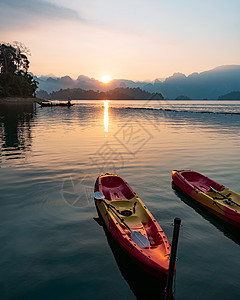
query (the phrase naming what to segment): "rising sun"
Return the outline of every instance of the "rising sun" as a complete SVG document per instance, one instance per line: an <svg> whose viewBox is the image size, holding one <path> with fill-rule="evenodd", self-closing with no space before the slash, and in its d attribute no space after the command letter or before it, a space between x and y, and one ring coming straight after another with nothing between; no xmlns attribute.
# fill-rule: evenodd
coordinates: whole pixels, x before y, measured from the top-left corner
<svg viewBox="0 0 240 300"><path fill-rule="evenodd" d="M104 75L101 80L102 82L107 84L107 82L108 84L111 80L110 76L106 75Z"/></svg>

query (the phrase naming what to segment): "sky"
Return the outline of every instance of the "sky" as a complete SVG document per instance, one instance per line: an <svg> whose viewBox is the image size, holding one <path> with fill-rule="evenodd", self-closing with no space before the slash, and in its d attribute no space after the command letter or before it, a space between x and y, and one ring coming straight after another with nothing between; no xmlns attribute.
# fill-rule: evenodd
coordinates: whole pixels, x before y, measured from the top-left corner
<svg viewBox="0 0 240 300"><path fill-rule="evenodd" d="M31 51L29 71L38 76L51 74L59 77L68 75L75 79L81 74L98 80L107 75L114 79L145 80L153 80L157 78L165 78L177 72L188 75L194 72L200 72L224 65L240 65L240 20L239 16L240 6L240 0L124 0L118 1L112 0L0 0L0 42L9 42L18 41L24 43Z"/></svg>

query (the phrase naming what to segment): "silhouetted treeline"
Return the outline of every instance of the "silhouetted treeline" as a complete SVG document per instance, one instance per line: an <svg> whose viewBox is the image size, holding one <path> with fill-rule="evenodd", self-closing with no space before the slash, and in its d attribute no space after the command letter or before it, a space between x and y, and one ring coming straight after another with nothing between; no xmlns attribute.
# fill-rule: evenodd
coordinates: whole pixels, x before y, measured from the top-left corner
<svg viewBox="0 0 240 300"><path fill-rule="evenodd" d="M156 99L162 100L164 98L161 93L152 93L144 91L139 88L116 88L112 90L106 92L102 92L90 90L84 90L80 88L76 88L72 89L63 89L54 92L48 93L45 91L41 90L36 93L39 98L43 98L53 100L57 99L58 100L64 100L68 99L75 100L100 100L104 99L115 100L143 100L151 98L154 95Z"/></svg>
<svg viewBox="0 0 240 300"><path fill-rule="evenodd" d="M240 91L233 91L229 93L218 97L218 100L240 100Z"/></svg>
<svg viewBox="0 0 240 300"><path fill-rule="evenodd" d="M34 80L32 75L28 73L29 63L30 63L25 53L29 51L23 44L15 42L14 45L6 44L0 44L0 97L31 97L35 96L35 90L36 92L38 81Z"/></svg>

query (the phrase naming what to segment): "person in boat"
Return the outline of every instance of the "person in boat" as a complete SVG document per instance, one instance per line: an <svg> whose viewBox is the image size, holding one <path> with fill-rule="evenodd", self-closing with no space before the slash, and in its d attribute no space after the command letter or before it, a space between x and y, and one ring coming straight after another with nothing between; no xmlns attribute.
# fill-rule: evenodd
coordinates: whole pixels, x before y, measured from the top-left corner
<svg viewBox="0 0 240 300"><path fill-rule="evenodd" d="M71 102L69 98L67 104L69 106L71 106Z"/></svg>

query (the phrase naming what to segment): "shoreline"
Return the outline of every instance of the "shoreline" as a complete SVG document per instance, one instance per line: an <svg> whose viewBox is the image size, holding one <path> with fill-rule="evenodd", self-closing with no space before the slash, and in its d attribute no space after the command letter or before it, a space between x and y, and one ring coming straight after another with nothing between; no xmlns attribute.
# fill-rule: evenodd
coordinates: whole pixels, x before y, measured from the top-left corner
<svg viewBox="0 0 240 300"><path fill-rule="evenodd" d="M36 98L26 97L28 98L18 97L3 97L5 98L0 98L0 104L6 104L4 103L13 104L28 104L33 103L40 102L44 101L44 99Z"/></svg>
<svg viewBox="0 0 240 300"><path fill-rule="evenodd" d="M44 99L36 97L25 97L27 98L21 97L5 97L1 98L0 96L0 104L27 104L40 102L57 101L66 101L66 99ZM108 100L113 102L116 101L151 101L148 99L122 99L96 99L71 99L71 101L101 101ZM171 102L173 101L178 102L185 101L190 103L196 101L207 101L205 102L212 101L221 102L240 101L240 99L238 100L191 100L179 100L165 99L163 100L152 100L155 101L163 101L167 102L167 101Z"/></svg>

